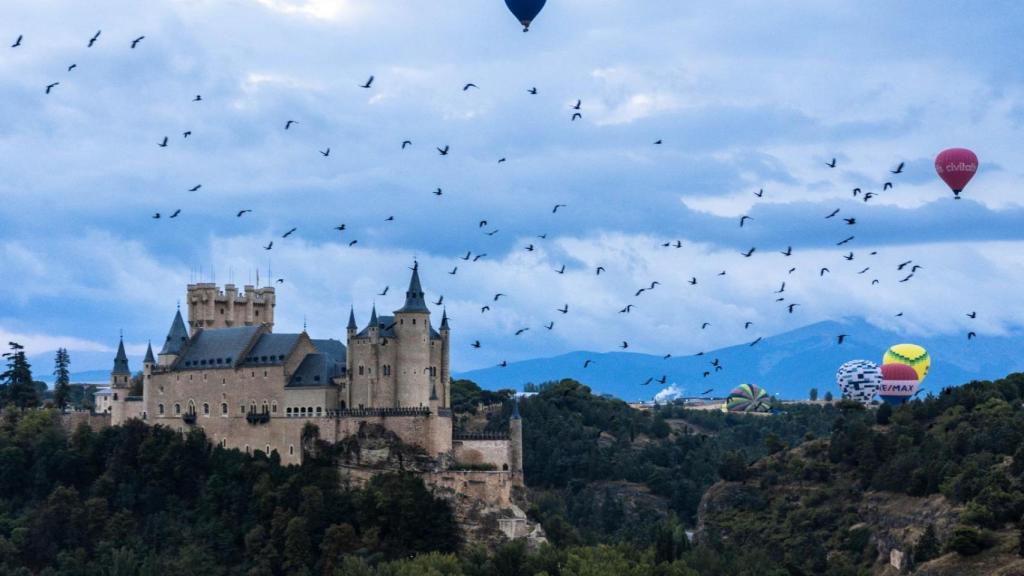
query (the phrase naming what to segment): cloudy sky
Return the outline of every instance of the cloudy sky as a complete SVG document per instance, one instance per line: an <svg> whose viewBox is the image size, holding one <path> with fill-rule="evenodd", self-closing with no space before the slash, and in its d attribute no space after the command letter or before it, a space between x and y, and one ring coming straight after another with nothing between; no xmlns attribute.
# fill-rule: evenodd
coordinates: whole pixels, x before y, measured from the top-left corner
<svg viewBox="0 0 1024 576"><path fill-rule="evenodd" d="M454 327L453 364L460 370L579 349L607 351L628 340L632 351L678 355L751 340L829 318L856 317L908 334L1008 333L1024 325L1024 213L1020 157L1024 123L1024 69L1020 65L1024 8L1019 2L905 2L552 0L525 35L501 1L421 0L8 0L0 15L0 339L21 341L38 358L67 345L78 370L107 367L120 329L136 358L150 339L160 344L189 281L248 282L273 278L278 290L277 331L300 331L305 318L313 336L342 338L350 304L364 324L374 301L382 312L398 308L416 257L430 301L443 296ZM981 170L958 202L935 175L931 160L939 149L968 146L981 157ZM896 266L908 259L922 266L908 282ZM850 192L857 187L878 194L866 203ZM582 119L570 121L578 98Z"/></svg>

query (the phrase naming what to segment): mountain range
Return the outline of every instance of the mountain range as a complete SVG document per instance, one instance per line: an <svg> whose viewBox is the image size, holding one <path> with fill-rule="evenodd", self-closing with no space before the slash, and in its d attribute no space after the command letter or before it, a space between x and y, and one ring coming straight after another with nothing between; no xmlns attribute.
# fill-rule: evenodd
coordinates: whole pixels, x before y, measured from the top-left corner
<svg viewBox="0 0 1024 576"><path fill-rule="evenodd" d="M748 343L706 352L701 356L669 357L623 352L601 353L578 351L555 356L508 363L507 367L494 367L458 373L452 377L470 379L486 389L523 389L525 384L572 378L589 386L595 393L612 395L628 401L664 400L679 396L698 396L710 389L708 396L723 397L742 382L759 384L782 399L807 399L810 388L817 388L822 396L828 391L839 397L834 375L841 364L851 359L865 359L879 363L888 346L908 341L906 336L878 328L858 318L837 321L824 321L766 338L752 346ZM925 347L932 358L932 367L922 386L924 393L936 393L944 387L976 380L998 378L1024 369L1024 359L1020 352L1024 343L1024 333L1000 336L981 336L969 341L964 334L914 338L909 341ZM717 372L711 362L716 358L723 369ZM848 335L841 345L837 341L838 334ZM593 361L584 369L585 360Z"/></svg>

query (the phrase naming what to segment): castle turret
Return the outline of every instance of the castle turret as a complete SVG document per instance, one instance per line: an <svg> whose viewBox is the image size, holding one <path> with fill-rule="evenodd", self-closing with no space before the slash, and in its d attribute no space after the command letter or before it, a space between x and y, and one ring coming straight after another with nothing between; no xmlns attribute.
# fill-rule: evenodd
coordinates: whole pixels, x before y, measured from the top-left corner
<svg viewBox="0 0 1024 576"><path fill-rule="evenodd" d="M443 312L439 333L441 338L440 344L441 348L439 372L439 379L442 388L441 392L439 405L446 408L450 406L450 329L446 309Z"/></svg>
<svg viewBox="0 0 1024 576"><path fill-rule="evenodd" d="M512 412L509 423L509 459L513 483L519 486L524 486L523 469L523 454L522 421L519 411L519 395L513 397Z"/></svg>
<svg viewBox="0 0 1024 576"><path fill-rule="evenodd" d="M147 349L143 364L145 368L149 368L156 363L150 341L147 346Z"/></svg>
<svg viewBox="0 0 1024 576"><path fill-rule="evenodd" d="M347 330L347 334L349 339L353 338L357 334L358 328L354 315L354 306L350 310L350 316L348 321Z"/></svg>
<svg viewBox="0 0 1024 576"><path fill-rule="evenodd" d="M215 283L188 284L187 291L188 320L192 335L202 329L212 329L239 326L267 326L272 330L274 321L275 291L273 287L264 287L258 288L247 284L240 293L234 284L227 284L222 292Z"/></svg>
<svg viewBox="0 0 1024 576"><path fill-rule="evenodd" d="M158 356L158 364L162 367L167 367L174 363L182 351L189 338L189 334L179 309L176 313L170 329L166 338L165 343Z"/></svg>
<svg viewBox="0 0 1024 576"><path fill-rule="evenodd" d="M374 303L372 310L369 324L367 328L368 335L372 343L377 343L379 334L379 328L380 324Z"/></svg>
<svg viewBox="0 0 1024 576"><path fill-rule="evenodd" d="M395 311L395 324L394 329L398 342L397 364L395 388L397 392L397 405L403 407L430 406L431 385L437 374L437 367L431 364L430 344L431 334L429 316L418 272L418 262L414 264L404 306Z"/></svg>
<svg viewBox="0 0 1024 576"><path fill-rule="evenodd" d="M125 422L125 401L130 392L131 382L131 374L122 336L115 358L110 380L112 393L111 400L111 425L117 425Z"/></svg>

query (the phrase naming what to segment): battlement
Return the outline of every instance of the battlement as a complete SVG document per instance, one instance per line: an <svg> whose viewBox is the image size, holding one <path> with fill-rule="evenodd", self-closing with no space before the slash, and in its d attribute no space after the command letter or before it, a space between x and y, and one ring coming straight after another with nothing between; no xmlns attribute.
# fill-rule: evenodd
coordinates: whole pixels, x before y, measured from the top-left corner
<svg viewBox="0 0 1024 576"><path fill-rule="evenodd" d="M266 325L272 329L274 320L274 309L276 305L276 296L274 287L257 287L250 285L243 286L241 291L233 284L226 284L222 290L216 283L198 283L187 285L188 324L193 335L200 329L213 329L240 326Z"/></svg>

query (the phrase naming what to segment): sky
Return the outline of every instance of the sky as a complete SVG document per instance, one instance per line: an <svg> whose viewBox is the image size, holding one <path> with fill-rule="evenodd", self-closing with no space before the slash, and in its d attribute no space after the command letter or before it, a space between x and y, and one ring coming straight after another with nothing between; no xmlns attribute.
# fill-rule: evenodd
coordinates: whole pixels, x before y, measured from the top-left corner
<svg viewBox="0 0 1024 576"><path fill-rule="evenodd" d="M75 371L108 367L121 330L136 367L150 339L159 348L189 281L273 282L278 292L275 329L343 339L350 306L363 326L373 304L383 313L400 308L413 260L418 260L427 297L450 315L456 371L577 350L616 350L682 355L777 334L821 320L854 317L908 335L1007 334L1024 325L1024 207L1019 159L1024 124L1023 5L1017 2L846 1L822 2L551 0L525 35L500 0L148 0L10 0L0 10L0 271L0 341L20 341L34 358L48 358L58 346L69 347ZM934 173L933 158L943 148L973 148L982 166L958 202ZM853 188L877 194L865 203Z"/></svg>

